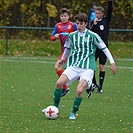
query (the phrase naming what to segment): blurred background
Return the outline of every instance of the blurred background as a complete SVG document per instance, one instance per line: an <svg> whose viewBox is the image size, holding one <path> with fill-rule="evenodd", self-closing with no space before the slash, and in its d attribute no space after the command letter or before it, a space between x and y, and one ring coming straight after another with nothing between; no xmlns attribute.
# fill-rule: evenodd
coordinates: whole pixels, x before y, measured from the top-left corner
<svg viewBox="0 0 133 133"><path fill-rule="evenodd" d="M89 11L92 6L93 2L100 6L103 6L106 12L108 5L108 0L94 0L96 1L88 0L59 0L28 0L0 0L0 39L5 39L5 35L6 37L6 42L8 42L8 39L39 39L48 39L51 35L52 29L56 23L60 21L59 14L58 15L59 10L63 7L70 9L71 15L71 21L74 21L74 17L77 13L82 12L88 14ZM113 12L110 26L110 30L109 41L133 42L133 0L121 0L113 0ZM3 28L3 26L24 27L40 27L47 28L47 30L45 29L34 30L16 29L11 28L7 29ZM7 48L7 43L6 46Z"/></svg>

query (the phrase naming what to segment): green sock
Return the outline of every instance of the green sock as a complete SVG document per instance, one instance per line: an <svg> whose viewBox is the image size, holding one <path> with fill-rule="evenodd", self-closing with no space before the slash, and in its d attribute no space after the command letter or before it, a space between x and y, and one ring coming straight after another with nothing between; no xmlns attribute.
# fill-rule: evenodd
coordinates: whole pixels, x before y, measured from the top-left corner
<svg viewBox="0 0 133 133"><path fill-rule="evenodd" d="M54 106L56 106L58 108L60 100L61 95L62 93L62 89L56 89L55 87L54 92L54 97L53 95L54 102Z"/></svg>
<svg viewBox="0 0 133 133"><path fill-rule="evenodd" d="M76 113L79 109L80 104L82 100L82 98L79 98L75 97L73 107L72 113L76 114Z"/></svg>

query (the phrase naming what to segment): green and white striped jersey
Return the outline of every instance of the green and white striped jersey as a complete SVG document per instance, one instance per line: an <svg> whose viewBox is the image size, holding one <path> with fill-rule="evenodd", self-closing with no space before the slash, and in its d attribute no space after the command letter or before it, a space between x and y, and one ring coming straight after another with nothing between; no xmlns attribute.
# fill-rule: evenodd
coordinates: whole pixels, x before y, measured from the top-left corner
<svg viewBox="0 0 133 133"><path fill-rule="evenodd" d="M82 34L84 35L80 35L78 31L73 32L69 34L68 38L65 43L64 47L70 49L71 49L71 51L69 57L67 61L67 67L74 66L72 67L77 67L86 69L90 69L94 70L96 69L95 56L96 47L98 47L100 49L105 49L106 47L106 46L99 36L99 35L87 29L86 29L84 33Z"/></svg>

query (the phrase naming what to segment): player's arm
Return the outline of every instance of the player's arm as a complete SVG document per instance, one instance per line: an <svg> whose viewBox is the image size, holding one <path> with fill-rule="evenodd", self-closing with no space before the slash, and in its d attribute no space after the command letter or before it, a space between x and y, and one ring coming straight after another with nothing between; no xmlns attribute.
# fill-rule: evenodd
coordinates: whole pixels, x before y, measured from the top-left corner
<svg viewBox="0 0 133 133"><path fill-rule="evenodd" d="M106 16L106 20L108 23L109 25L110 23L112 14L113 6L113 0L109 0L108 3L108 7Z"/></svg>
<svg viewBox="0 0 133 133"><path fill-rule="evenodd" d="M54 27L54 29L52 33L52 36L49 38L53 41L54 41L59 38L59 34L58 34L57 30L56 26L57 28L57 23Z"/></svg>
<svg viewBox="0 0 133 133"><path fill-rule="evenodd" d="M66 48L65 49L61 58L62 59L58 61L58 67L62 66L64 63L64 62L68 56L70 52L70 49Z"/></svg>
<svg viewBox="0 0 133 133"><path fill-rule="evenodd" d="M66 48L65 49L63 53L63 55L61 59L63 61L65 61L70 52L70 49Z"/></svg>
<svg viewBox="0 0 133 133"><path fill-rule="evenodd" d="M94 24L94 20L90 20L88 24L88 29L91 30L92 30Z"/></svg>
<svg viewBox="0 0 133 133"><path fill-rule="evenodd" d="M94 40L95 45L104 52L104 53L110 62L110 69L114 75L116 73L116 69L114 60L109 50L106 46L104 42L102 40L99 35L95 33L96 37Z"/></svg>
<svg viewBox="0 0 133 133"><path fill-rule="evenodd" d="M75 22L74 24L74 31L78 30L77 29L77 26Z"/></svg>
<svg viewBox="0 0 133 133"><path fill-rule="evenodd" d="M104 42L103 42L99 45L102 45L102 47L105 47L101 49L104 53L108 59L110 63L110 69L113 75L114 74L116 73L116 68L114 60L109 50L106 46Z"/></svg>
<svg viewBox="0 0 133 133"><path fill-rule="evenodd" d="M65 49L62 56L59 64L62 65L64 62L66 58L69 54L70 53L71 45L72 44L70 39L69 36L67 40L66 40L64 45Z"/></svg>
<svg viewBox="0 0 133 133"><path fill-rule="evenodd" d="M61 67L65 64L64 63L70 52L70 49L66 48L65 49L62 56L60 60L58 60L58 67L61 68L63 68Z"/></svg>
<svg viewBox="0 0 133 133"><path fill-rule="evenodd" d="M97 25L98 21L98 18L93 19L95 20L90 20L88 25L88 29L92 31L94 31L94 25Z"/></svg>
<svg viewBox="0 0 133 133"><path fill-rule="evenodd" d="M110 62L110 69L114 75L116 73L116 69L114 60L108 48L106 47L107 48L103 49L103 51L106 56Z"/></svg>
<svg viewBox="0 0 133 133"><path fill-rule="evenodd" d="M114 60L109 50L106 46L107 45L103 44L101 45L105 45L105 49L104 47L102 50L110 62L110 69L113 75L114 74L116 73L116 68ZM103 41L103 43L104 43L104 42Z"/></svg>

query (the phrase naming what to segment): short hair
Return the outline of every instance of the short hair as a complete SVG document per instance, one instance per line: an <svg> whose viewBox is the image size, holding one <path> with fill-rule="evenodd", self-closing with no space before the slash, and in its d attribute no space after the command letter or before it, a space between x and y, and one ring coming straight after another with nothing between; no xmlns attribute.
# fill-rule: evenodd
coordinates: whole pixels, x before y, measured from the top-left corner
<svg viewBox="0 0 133 133"><path fill-rule="evenodd" d="M69 9L65 8L61 8L59 12L59 14L66 13L70 16L70 12Z"/></svg>
<svg viewBox="0 0 133 133"><path fill-rule="evenodd" d="M96 9L97 10L102 12L103 14L104 12L104 8L100 6L97 6Z"/></svg>
<svg viewBox="0 0 133 133"><path fill-rule="evenodd" d="M75 16L75 20L77 20L81 22L86 22L84 23L88 22L88 16L84 13L80 13Z"/></svg>

